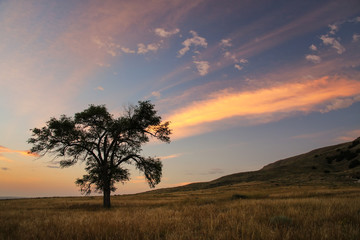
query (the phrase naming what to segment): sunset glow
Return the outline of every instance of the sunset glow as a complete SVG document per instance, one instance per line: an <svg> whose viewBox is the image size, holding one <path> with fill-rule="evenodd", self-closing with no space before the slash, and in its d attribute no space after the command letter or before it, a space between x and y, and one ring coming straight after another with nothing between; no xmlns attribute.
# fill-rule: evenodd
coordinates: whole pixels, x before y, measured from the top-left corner
<svg viewBox="0 0 360 240"><path fill-rule="evenodd" d="M64 115L71 116L85 109L90 104L99 105L104 104L115 117L120 116L129 105L134 105L140 100L151 100L164 122L169 121L173 132L170 144L162 144L152 139L143 149L143 154L163 160L163 178L158 188L177 186L186 183L212 180L225 175L243 171L256 170L273 161L308 151L315 148L352 140L360 135L360 9L358 0L276 1L161 0L153 1L134 0L74 1L36 0L2 0L0 4L0 120L0 196L50 196L81 195L73 182L84 174L85 162L69 168L59 168L60 159L50 155L41 157L28 153L32 146L26 142L31 136L30 129L43 127L50 118ZM137 168L130 165L131 181L119 186L115 194L132 193L150 190Z"/></svg>

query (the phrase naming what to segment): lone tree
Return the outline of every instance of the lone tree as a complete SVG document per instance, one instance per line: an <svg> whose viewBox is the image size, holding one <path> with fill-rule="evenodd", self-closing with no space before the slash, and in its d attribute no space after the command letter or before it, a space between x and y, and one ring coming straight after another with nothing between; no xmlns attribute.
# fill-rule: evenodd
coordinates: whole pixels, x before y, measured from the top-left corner
<svg viewBox="0 0 360 240"><path fill-rule="evenodd" d="M164 142L170 143L170 136L169 122L161 122L161 118L157 113L150 101L139 101L137 106L129 106L123 116L115 118L108 111L104 105L95 106L91 105L82 112L75 114L73 118L63 115L58 119L53 117L47 122L45 127L31 129L33 135L27 142L33 145L30 151L43 156L48 153L58 157L64 158L60 162L60 167L68 167L73 165L79 161L85 161L87 174L74 182L79 186L83 194L90 194L93 188L98 192L103 192L103 206L110 209L110 192L116 190L115 183L128 181L130 175L128 169L124 168L123 164L133 164L138 169L143 172L150 187L155 187L160 181L162 173L162 164L159 158L145 157L140 154L142 150L142 145L150 141L150 136Z"/></svg>

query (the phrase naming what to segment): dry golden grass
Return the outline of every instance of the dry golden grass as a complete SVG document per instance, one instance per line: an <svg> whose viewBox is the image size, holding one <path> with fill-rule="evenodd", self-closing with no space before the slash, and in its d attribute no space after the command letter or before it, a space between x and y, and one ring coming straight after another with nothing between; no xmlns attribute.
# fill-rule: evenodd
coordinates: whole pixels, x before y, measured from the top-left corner
<svg viewBox="0 0 360 240"><path fill-rule="evenodd" d="M331 188L310 186L294 187L272 187L254 184L240 184L234 186L188 192L164 193L149 193L134 195L112 197L113 208L109 210L102 209L102 199L98 197L28 199L20 200L0 200L0 239L132 239L264 239L337 239L356 240L360 239L360 188L356 186Z"/></svg>

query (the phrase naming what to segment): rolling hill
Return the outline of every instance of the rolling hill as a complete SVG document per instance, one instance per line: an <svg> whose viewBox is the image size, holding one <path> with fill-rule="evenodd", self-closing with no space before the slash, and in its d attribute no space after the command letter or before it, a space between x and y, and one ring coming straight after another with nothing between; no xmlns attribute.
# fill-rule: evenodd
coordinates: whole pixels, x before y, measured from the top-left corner
<svg viewBox="0 0 360 240"><path fill-rule="evenodd" d="M183 186L171 188L155 190L150 192L170 192L194 190L206 189L245 183L249 183L253 182L270 184L278 186L285 185L326 185L330 186L360 184L360 137L353 141L336 145L321 148L313 150L307 153L284 159L275 162L267 165L258 171L244 172L224 176L209 182L204 182L194 183Z"/></svg>

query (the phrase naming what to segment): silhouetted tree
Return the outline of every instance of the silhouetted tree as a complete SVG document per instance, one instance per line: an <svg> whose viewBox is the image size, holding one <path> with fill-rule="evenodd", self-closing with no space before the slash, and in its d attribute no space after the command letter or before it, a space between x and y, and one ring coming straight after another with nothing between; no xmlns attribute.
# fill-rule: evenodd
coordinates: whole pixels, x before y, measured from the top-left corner
<svg viewBox="0 0 360 240"><path fill-rule="evenodd" d="M149 142L151 136L161 141L169 143L171 131L169 128L169 122L162 123L161 118L157 113L150 101L139 101L137 106L129 106L122 116L115 118L108 111L104 105L97 106L91 105L82 112L75 114L73 118L63 115L58 119L53 117L47 122L45 127L31 129L32 133L32 137L27 142L33 145L31 152L40 154L42 156L48 153L64 159L60 161L60 167L68 167L73 165L79 161L85 161L87 174L81 178L76 180L76 184L80 186L82 193L90 194L94 186L95 190L99 192L103 192L103 205L107 208L111 207L110 200L110 192L116 190L115 183L120 182L124 182L129 180L129 173L128 169L124 168L123 164L133 164L138 169L143 172L150 187L153 187L160 182L162 174L162 164L159 158L145 157L140 154L142 150L142 144Z"/></svg>

